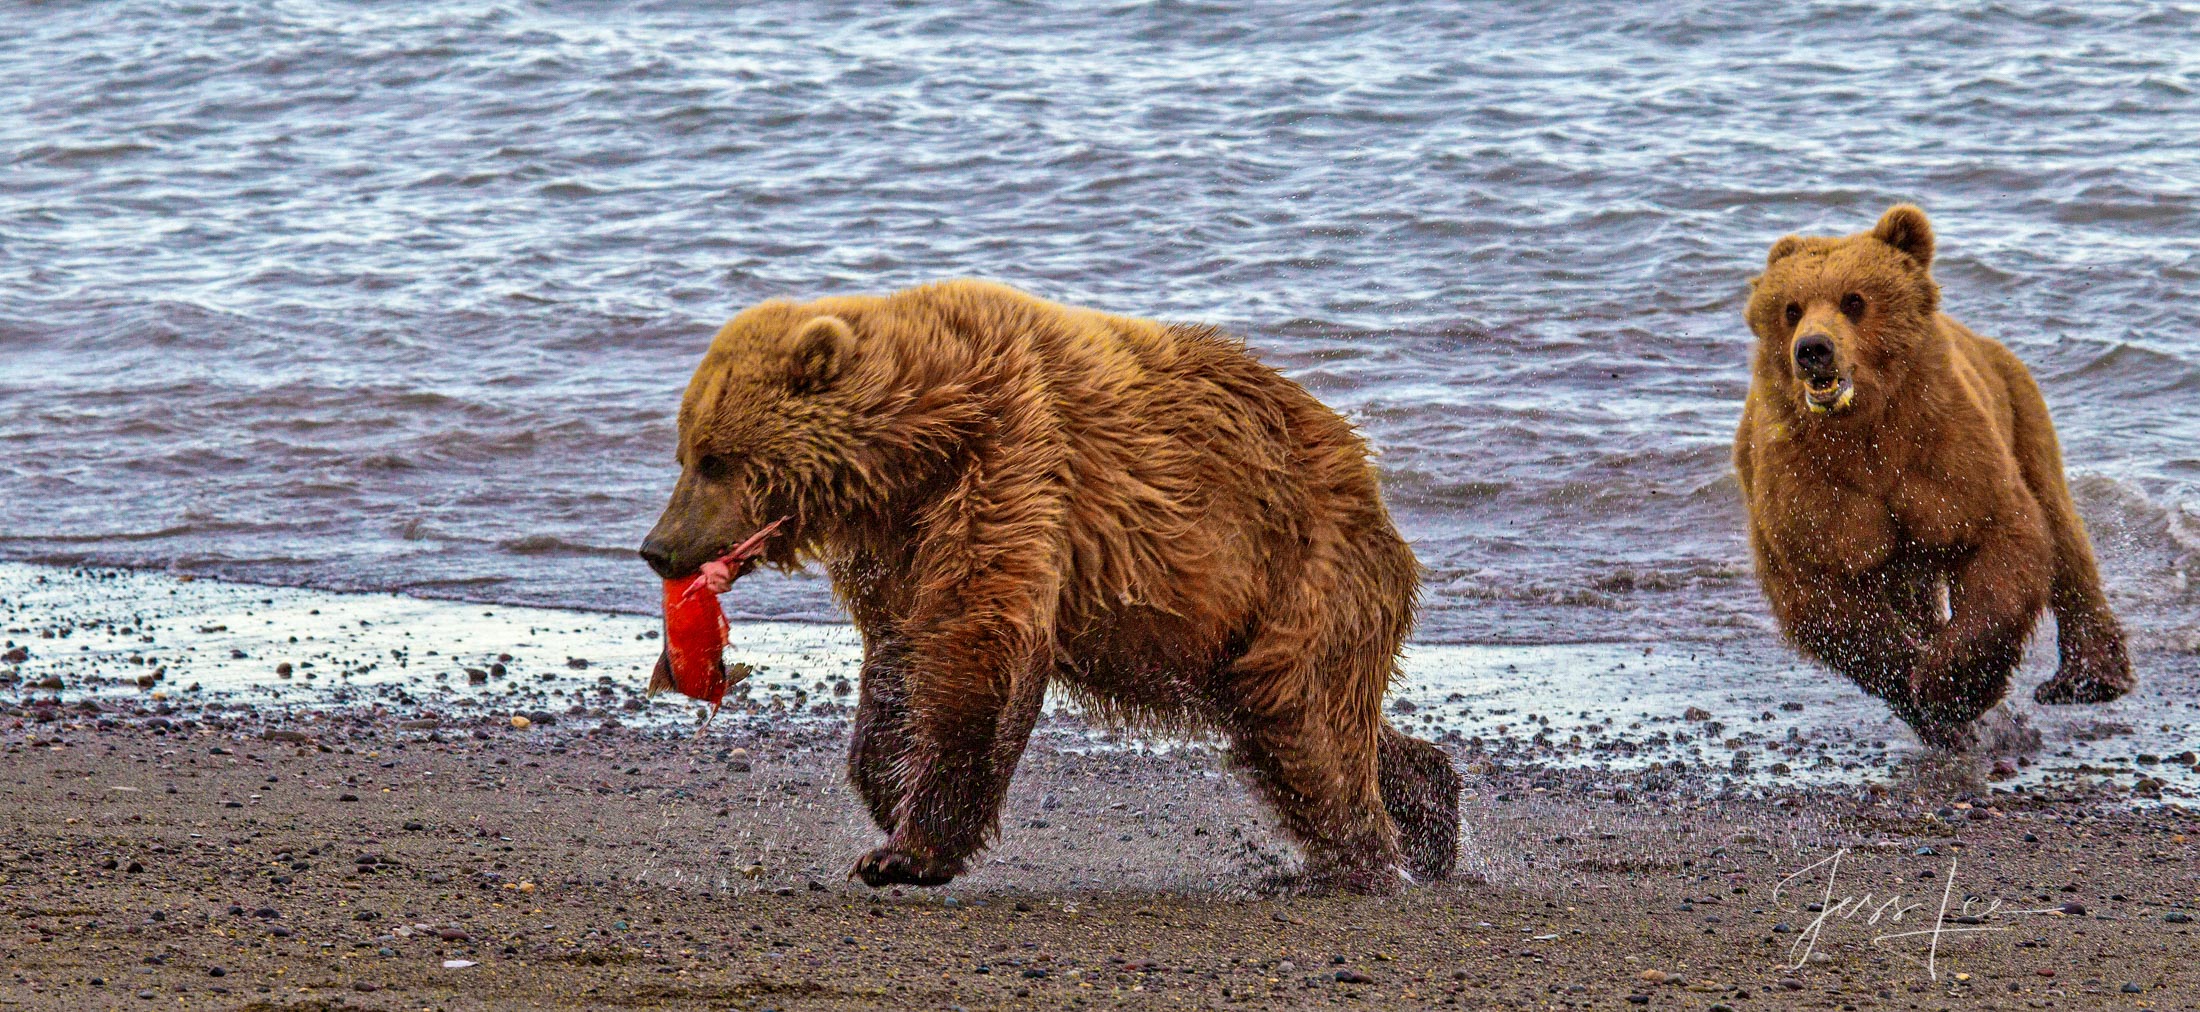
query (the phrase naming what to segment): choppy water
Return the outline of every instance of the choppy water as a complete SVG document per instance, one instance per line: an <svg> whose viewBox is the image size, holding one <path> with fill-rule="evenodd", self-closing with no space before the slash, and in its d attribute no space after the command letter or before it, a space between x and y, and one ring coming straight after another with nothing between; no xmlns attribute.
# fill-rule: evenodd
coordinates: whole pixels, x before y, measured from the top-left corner
<svg viewBox="0 0 2200 1012"><path fill-rule="evenodd" d="M1738 315L1743 282L1782 232L1858 230L1896 199L1922 202L1940 228L1948 308L2030 360L2048 391L2118 605L2146 642L2200 643L2200 244L2200 7L2149 4L1409 5L1369 11L1303 3L462 5L0 4L0 558L163 567L263 581L643 611L653 583L630 553L669 489L675 398L715 323L750 302L981 274L1119 312L1221 323L1363 425L1381 446L1391 502L1433 576L1424 639L1532 642L1763 637L1726 456L1750 343ZM824 618L834 610L815 579L745 584L739 601L758 616Z"/></svg>

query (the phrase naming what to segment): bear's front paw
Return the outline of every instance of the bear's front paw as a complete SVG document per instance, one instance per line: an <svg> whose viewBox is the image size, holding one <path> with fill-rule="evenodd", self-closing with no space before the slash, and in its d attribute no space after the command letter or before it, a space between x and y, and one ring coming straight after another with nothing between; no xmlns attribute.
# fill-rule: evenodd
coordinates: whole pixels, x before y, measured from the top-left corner
<svg viewBox="0 0 2200 1012"><path fill-rule="evenodd" d="M2035 690L2034 699L2041 704L2094 704L2115 700L2137 686L2121 635L2111 622L2088 622L2077 618L2060 633L2060 661L2056 675Z"/></svg>
<svg viewBox="0 0 2200 1012"><path fill-rule="evenodd" d="M2104 703L2119 698L2136 686L2126 658L2119 656L2099 659L2086 656L2066 660L2059 668L2055 677L2039 686L2034 693L2035 701L2044 705Z"/></svg>
<svg viewBox="0 0 2200 1012"><path fill-rule="evenodd" d="M875 849L858 860L851 871L852 876L861 879L868 887L879 888L892 885L936 886L948 883L962 871L961 861L917 854L888 845Z"/></svg>
<svg viewBox="0 0 2200 1012"><path fill-rule="evenodd" d="M1978 735L1971 722L1944 722L1922 721L1912 726L1922 742L1928 747L1955 753L1965 753L1973 750L1978 745Z"/></svg>

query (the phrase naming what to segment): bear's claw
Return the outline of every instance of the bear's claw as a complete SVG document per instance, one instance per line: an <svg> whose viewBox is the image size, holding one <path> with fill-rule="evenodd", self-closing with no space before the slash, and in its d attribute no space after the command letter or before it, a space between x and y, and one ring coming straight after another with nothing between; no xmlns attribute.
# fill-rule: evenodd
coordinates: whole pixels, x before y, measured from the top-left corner
<svg viewBox="0 0 2200 1012"><path fill-rule="evenodd" d="M879 888L891 885L936 886L948 883L962 871L960 861L921 856L889 846L881 846L856 861L850 876L858 878L871 888Z"/></svg>

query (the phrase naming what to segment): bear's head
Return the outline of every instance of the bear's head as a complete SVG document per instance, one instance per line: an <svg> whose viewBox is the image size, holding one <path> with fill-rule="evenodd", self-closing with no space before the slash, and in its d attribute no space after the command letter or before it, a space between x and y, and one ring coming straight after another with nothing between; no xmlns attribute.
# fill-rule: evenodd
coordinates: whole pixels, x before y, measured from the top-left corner
<svg viewBox="0 0 2200 1012"><path fill-rule="evenodd" d="M679 413L677 456L682 471L662 516L641 546L642 557L665 579L685 577L775 519L786 521L763 547L762 562L787 570L824 554L835 537L853 525L879 522L882 502L927 471L925 457L940 457L952 413L910 387L894 353L861 336L874 299L847 298L803 304L774 300L743 311L719 331L686 390Z"/></svg>
<svg viewBox="0 0 2200 1012"><path fill-rule="evenodd" d="M1759 343L1756 358L1757 386L1806 415L1832 418L1875 416L1894 395L1914 358L1934 333L1940 291L1930 272L1935 241L1925 212L1912 205L1890 207L1871 231L1840 238L1785 236L1772 245L1764 272L1752 280L1746 318Z"/></svg>

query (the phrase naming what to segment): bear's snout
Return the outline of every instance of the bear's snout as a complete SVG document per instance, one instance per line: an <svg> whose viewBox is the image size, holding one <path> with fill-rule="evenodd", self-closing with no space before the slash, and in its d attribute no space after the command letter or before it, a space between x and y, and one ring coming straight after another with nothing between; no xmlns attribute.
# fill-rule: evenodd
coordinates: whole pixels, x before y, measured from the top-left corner
<svg viewBox="0 0 2200 1012"><path fill-rule="evenodd" d="M637 552L661 578L669 580L682 576L673 549L654 535L645 539Z"/></svg>
<svg viewBox="0 0 2200 1012"><path fill-rule="evenodd" d="M1797 372L1807 379L1819 381L1830 381L1837 376L1835 345L1829 336L1823 333L1812 333L1800 336L1794 343L1792 354Z"/></svg>

